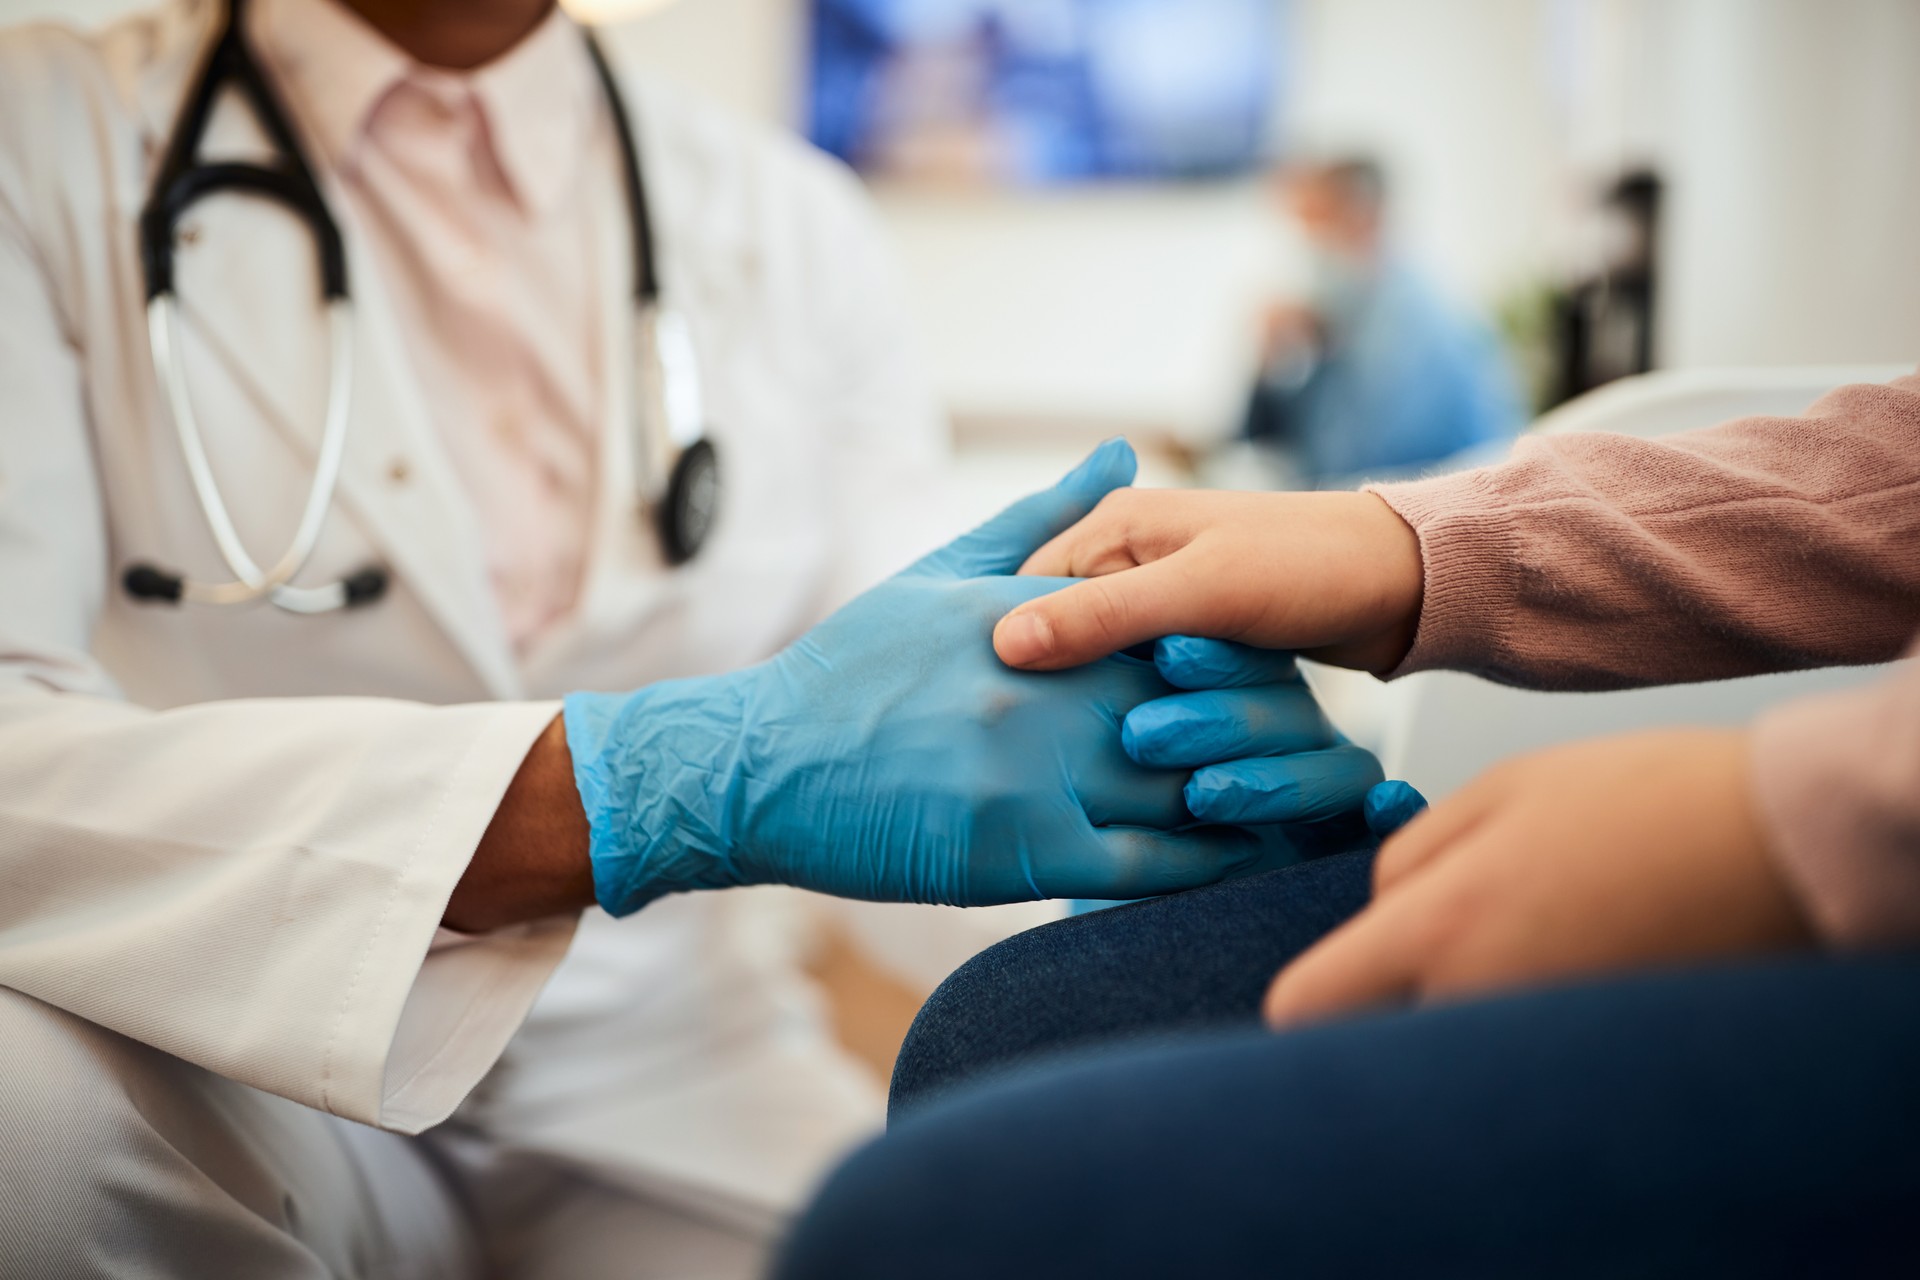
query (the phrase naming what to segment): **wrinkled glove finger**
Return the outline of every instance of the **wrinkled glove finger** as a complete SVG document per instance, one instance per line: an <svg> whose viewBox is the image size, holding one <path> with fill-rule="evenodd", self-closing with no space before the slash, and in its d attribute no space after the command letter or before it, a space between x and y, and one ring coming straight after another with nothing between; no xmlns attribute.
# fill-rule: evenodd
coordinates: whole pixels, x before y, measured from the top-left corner
<svg viewBox="0 0 1920 1280"><path fill-rule="evenodd" d="M1345 745L1328 749L1284 756L1232 761L1196 771L1184 794L1193 817L1204 822L1249 824L1315 822L1360 809L1369 790L1384 779L1376 757L1361 748Z"/></svg>
<svg viewBox="0 0 1920 1280"><path fill-rule="evenodd" d="M1292 653L1263 649L1222 640L1188 636L1168 636L1155 642L1154 661L1164 679L1177 688L1188 690L1224 689L1300 681L1297 667Z"/></svg>
<svg viewBox="0 0 1920 1280"><path fill-rule="evenodd" d="M1122 743L1128 755L1143 767L1192 769L1245 758L1286 754L1330 748L1340 740L1305 684L1296 683L1176 694L1144 703L1129 713L1122 725Z"/></svg>
<svg viewBox="0 0 1920 1280"><path fill-rule="evenodd" d="M1429 807L1429 803L1420 792L1404 781L1390 780L1378 784L1368 792L1362 807L1368 829L1375 836L1383 840L1393 835L1420 813Z"/></svg>

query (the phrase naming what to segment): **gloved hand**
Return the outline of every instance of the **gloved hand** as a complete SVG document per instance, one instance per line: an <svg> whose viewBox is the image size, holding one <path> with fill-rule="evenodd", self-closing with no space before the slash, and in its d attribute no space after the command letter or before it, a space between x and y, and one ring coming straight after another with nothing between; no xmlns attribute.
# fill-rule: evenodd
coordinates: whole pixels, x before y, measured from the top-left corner
<svg viewBox="0 0 1920 1280"><path fill-rule="evenodd" d="M1177 636L1156 641L1153 659L1162 677L1182 692L1137 706L1123 722L1123 743L1130 757L1145 767L1195 770L1183 793L1190 812L1198 822L1235 825L1316 824L1347 820L1321 841L1297 827L1291 835L1303 847L1337 845L1358 835L1360 823L1377 840L1389 836L1427 804L1418 792L1403 782L1384 782L1376 758L1342 738L1324 716L1290 654L1216 640Z"/></svg>
<svg viewBox="0 0 1920 1280"><path fill-rule="evenodd" d="M1151 664L1119 655L1059 674L1022 673L1003 666L990 647L993 626L1011 607L1064 585L1060 580L1011 576L1027 556L1133 477L1136 460L1123 441L1105 444L1054 489L1033 496L849 604L774 659L736 673L661 683L630 694L574 694L565 701L565 729L589 825L596 892L602 907L622 915L675 891L777 881L854 898L985 904L1050 897L1127 898L1160 894L1294 861L1296 853L1277 832L1192 827L1184 800L1185 769L1138 765L1121 746L1120 723L1138 705L1173 692Z"/></svg>

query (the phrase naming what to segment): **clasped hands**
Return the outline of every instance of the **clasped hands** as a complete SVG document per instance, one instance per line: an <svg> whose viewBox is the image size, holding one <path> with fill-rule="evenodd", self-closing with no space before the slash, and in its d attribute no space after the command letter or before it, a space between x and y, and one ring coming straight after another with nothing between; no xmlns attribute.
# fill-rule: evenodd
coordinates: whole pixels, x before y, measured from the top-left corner
<svg viewBox="0 0 1920 1280"><path fill-rule="evenodd" d="M1812 933L1767 844L1752 796L1745 732L1705 729L1646 732L1566 746L1509 761L1416 818L1382 846L1374 865L1374 902L1278 974L1265 1000L1268 1020L1278 1027L1373 1006L1442 999L1518 985L1811 946ZM1037 551L1022 572L1089 579L1016 608L996 629L996 647L1005 661L1028 669L1056 671L1154 635L1178 632L1224 637L1386 674L1407 656L1421 612L1423 566L1416 534L1382 499L1366 493L1256 494L1127 491L1110 496L1090 517Z"/></svg>
<svg viewBox="0 0 1920 1280"><path fill-rule="evenodd" d="M1138 898L1268 869L1394 831L1419 807L1406 787L1385 783L1372 756L1339 740L1294 670L1289 652L1385 674L1407 654L1422 610L1422 561L1415 533L1379 498L1365 494L1221 494L1132 491L1133 453L1111 441L1066 478L857 599L772 660L741 672L567 699L564 727L586 816L597 900L619 915L673 891L781 882L848 897L977 905L1047 897ZM1415 819L1380 849L1373 904L1280 973L1265 1010L1278 1026L1384 1003L1429 1000L1521 983L1810 944L1809 930L1767 849L1748 787L1744 733L1697 731L1641 734L1546 752L1511 763ZM1152 640L1151 661L1128 653Z"/></svg>
<svg viewBox="0 0 1920 1280"><path fill-rule="evenodd" d="M780 882L846 897L977 905L1043 898L1140 898L1279 866L1367 838L1361 803L1382 776L1372 755L1339 740L1286 655L1209 640L1161 639L1149 658L1112 653L1049 675L1017 671L996 658L989 636L1009 610L1069 584L1015 572L1032 554L1134 478L1135 458L1122 440L1101 447L1053 489L1035 495L855 600L769 661L735 673L659 683L628 694L575 693L565 701L564 730L588 826L595 897L610 912L625 915L670 892Z"/></svg>

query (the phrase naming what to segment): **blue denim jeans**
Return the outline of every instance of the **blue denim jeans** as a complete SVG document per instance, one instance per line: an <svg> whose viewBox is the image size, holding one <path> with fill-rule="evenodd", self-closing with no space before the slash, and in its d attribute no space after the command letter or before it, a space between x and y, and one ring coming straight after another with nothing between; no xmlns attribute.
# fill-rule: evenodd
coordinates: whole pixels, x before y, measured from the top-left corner
<svg viewBox="0 0 1920 1280"><path fill-rule="evenodd" d="M1747 1277L1920 1275L1920 955L1794 957L1545 988L1458 1004L1356 1017L1276 1036L1257 1027L1257 1000L1274 970L1366 900L1368 859L1353 855L1046 926L991 949L954 974L923 1010L898 1061L890 1132L847 1160L796 1225L777 1273L781 1280L938 1280L983 1277L1112 1280L1153 1277Z"/></svg>

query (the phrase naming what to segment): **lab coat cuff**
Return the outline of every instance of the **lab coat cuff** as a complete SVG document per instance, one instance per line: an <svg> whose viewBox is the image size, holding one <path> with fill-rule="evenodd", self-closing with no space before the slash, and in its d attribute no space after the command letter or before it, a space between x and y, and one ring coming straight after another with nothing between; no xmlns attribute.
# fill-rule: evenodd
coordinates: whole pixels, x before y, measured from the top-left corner
<svg viewBox="0 0 1920 1280"><path fill-rule="evenodd" d="M445 1119L498 1058L566 949L576 921L569 917L473 937L458 945L434 945L446 905L528 751L560 710L554 702L449 708L435 714L465 717L466 745L435 789L420 796L421 825L414 854L399 871L383 910L375 917L352 963L357 970L325 1057L323 1105L330 1112L404 1133L415 1133Z"/></svg>
<svg viewBox="0 0 1920 1280"><path fill-rule="evenodd" d="M1400 664L1384 676L1388 679L1433 669L1482 670L1496 666L1507 649L1518 591L1517 573L1519 537L1511 513L1496 490L1496 471L1474 470L1412 482L1370 485L1363 490L1380 498L1413 529L1418 539L1423 565L1423 600L1413 644Z"/></svg>

